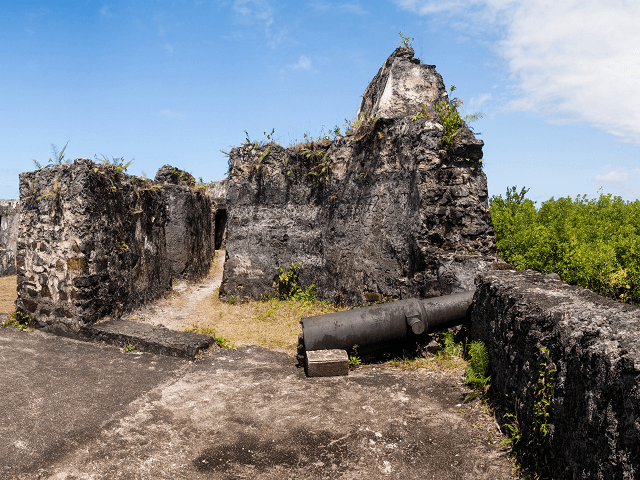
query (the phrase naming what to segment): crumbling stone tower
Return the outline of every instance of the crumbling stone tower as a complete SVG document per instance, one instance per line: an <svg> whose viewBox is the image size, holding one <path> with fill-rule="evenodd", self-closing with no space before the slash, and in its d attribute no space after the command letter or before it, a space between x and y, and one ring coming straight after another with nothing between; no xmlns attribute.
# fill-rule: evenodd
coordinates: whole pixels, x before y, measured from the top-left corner
<svg viewBox="0 0 640 480"><path fill-rule="evenodd" d="M488 206L486 177L482 170L482 143L465 125L451 149L442 153L443 127L437 115L436 103L449 101L442 79L433 66L421 64L411 48L399 47L386 61L365 91L355 129L332 140L284 148L273 143L265 145L245 144L230 151L231 172L227 189L228 219L227 260L220 292L222 297L254 298L277 293L277 265L287 267L293 262L304 265L299 284L304 288L314 283L319 298L343 301L351 305L386 297L436 296L473 288L475 273L489 268L497 255Z"/></svg>

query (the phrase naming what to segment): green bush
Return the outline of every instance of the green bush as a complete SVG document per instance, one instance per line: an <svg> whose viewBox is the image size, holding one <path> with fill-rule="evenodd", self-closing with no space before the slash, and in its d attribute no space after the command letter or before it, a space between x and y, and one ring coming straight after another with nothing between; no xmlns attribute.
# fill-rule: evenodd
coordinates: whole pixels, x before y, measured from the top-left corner
<svg viewBox="0 0 640 480"><path fill-rule="evenodd" d="M316 300L316 293L314 290L315 284L310 285L304 292L297 284L298 275L302 268L302 265L299 265L292 262L289 270L285 271L282 266L274 267L280 272L279 277L279 292L282 300L293 299L305 302L312 302Z"/></svg>
<svg viewBox="0 0 640 480"><path fill-rule="evenodd" d="M610 194L602 194L596 199L588 199L586 195L569 198L549 199L537 209L535 203L525 197L528 190L524 188L519 192L513 187L507 190L506 199L494 195L490 200L490 209L497 241L498 255L504 260L515 265L519 269L532 269L545 273L558 273L563 281L583 286L607 297L620 301L640 305L640 201L628 202Z"/></svg>

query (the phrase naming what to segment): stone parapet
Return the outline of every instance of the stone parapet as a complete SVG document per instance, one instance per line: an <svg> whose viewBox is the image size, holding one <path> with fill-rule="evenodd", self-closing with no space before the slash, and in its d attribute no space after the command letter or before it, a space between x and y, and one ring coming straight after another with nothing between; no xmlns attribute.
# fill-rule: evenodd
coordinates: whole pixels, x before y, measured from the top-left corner
<svg viewBox="0 0 640 480"><path fill-rule="evenodd" d="M632 479L640 476L640 308L604 298L586 289L561 282L555 275L544 275L531 271L490 271L478 275L472 317L471 335L485 342L490 358L491 388L504 409L512 414L522 436L516 448L519 462L530 466L538 463L538 470L547 462L554 478Z"/></svg>

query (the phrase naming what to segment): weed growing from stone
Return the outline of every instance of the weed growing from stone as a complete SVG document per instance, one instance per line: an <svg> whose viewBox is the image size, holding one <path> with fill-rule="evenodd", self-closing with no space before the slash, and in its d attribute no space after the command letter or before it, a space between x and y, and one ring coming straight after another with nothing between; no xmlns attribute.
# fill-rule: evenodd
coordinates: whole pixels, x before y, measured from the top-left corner
<svg viewBox="0 0 640 480"><path fill-rule="evenodd" d="M56 145L51 144L52 153L54 158L49 158L48 165L43 166L47 167L55 165L60 165L64 164L71 163L71 161L66 159L64 155L69 142L68 140L67 142L60 152L58 151ZM37 169L43 168L42 164L36 160L32 159Z"/></svg>
<svg viewBox="0 0 640 480"><path fill-rule="evenodd" d="M486 375L489 364L489 358L487 349L483 341L475 340L469 344L468 352L469 360L469 364L466 370L467 379L466 383L482 389L486 389L492 377Z"/></svg>
<svg viewBox="0 0 640 480"><path fill-rule="evenodd" d="M124 353L128 353L134 350L136 346L128 342L123 348Z"/></svg>
<svg viewBox="0 0 640 480"><path fill-rule="evenodd" d="M403 36L402 32L400 30L399 35L401 38L400 46L407 48L411 48L414 38L412 37L407 37Z"/></svg>
<svg viewBox="0 0 640 480"><path fill-rule="evenodd" d="M279 292L281 300L298 300L302 302L312 302L316 300L316 294L314 290L315 285L311 285L305 290L303 290L297 285L298 277L303 265L299 265L292 262L291 266L286 272L282 266L277 266L276 269L280 272L279 279Z"/></svg>
<svg viewBox="0 0 640 480"><path fill-rule="evenodd" d="M235 349L235 345L230 341L221 335L217 335L215 331L211 327L205 326L195 325L189 330L195 333L211 336L216 344L223 348L228 349Z"/></svg>
<svg viewBox="0 0 640 480"><path fill-rule="evenodd" d="M19 331L30 332L35 329L30 325L30 320L29 315L16 310L16 311L8 314L8 319L1 323L0 322L0 327L4 327L12 325L16 327Z"/></svg>
<svg viewBox="0 0 640 480"><path fill-rule="evenodd" d="M357 352L358 348L358 344L354 344L352 348L351 349L351 354L349 355L349 359L348 364L350 368L356 368L362 364L361 359Z"/></svg>

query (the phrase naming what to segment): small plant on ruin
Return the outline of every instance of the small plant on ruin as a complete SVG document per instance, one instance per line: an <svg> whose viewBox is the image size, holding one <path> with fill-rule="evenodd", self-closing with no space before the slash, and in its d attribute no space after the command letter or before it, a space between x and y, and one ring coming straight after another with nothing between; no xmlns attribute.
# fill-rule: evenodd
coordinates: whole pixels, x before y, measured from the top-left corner
<svg viewBox="0 0 640 480"><path fill-rule="evenodd" d="M111 157L111 159L107 158L104 154L100 154L101 158L94 154L94 159L101 162L106 165L112 165L114 173L126 172L129 166L134 162L133 157L129 162L125 161L124 157L116 158L118 157Z"/></svg>
<svg viewBox="0 0 640 480"><path fill-rule="evenodd" d="M56 145L51 144L52 153L54 158L49 158L48 163L45 167L49 167L49 166L66 164L71 162L70 160L66 160L64 155L69 142L68 140L67 142L60 152L58 151ZM37 160L33 159L32 160L38 169L44 167Z"/></svg>
<svg viewBox="0 0 640 480"><path fill-rule="evenodd" d="M355 368L361 365L362 362L360 357L358 354L358 345L356 344L355 343L351 349L351 354L349 355L349 359L348 364L350 368Z"/></svg>
<svg viewBox="0 0 640 480"><path fill-rule="evenodd" d="M441 141L442 148L439 152L449 155L449 152L452 146L457 140L462 128L464 122L458 111L458 107L462 107L462 100L455 97L450 99L449 105L444 99L441 103L436 104L436 110L440 121L443 127L443 133ZM452 93L457 89L453 84L450 88L450 92Z"/></svg>
<svg viewBox="0 0 640 480"><path fill-rule="evenodd" d="M302 268L302 265L298 265L292 262L291 266L286 272L282 266L274 267L280 272L279 277L279 292L282 300L286 300L293 299L305 302L312 302L316 300L315 285L311 285L304 291L297 285L298 275Z"/></svg>
<svg viewBox="0 0 640 480"><path fill-rule="evenodd" d="M134 350L136 346L128 342L127 343L123 348L124 353L128 353Z"/></svg>
<svg viewBox="0 0 640 480"><path fill-rule="evenodd" d="M426 105L423 103L421 107L421 111L411 117L411 120L414 121L419 120L417 119L427 118L430 116L429 113L426 108Z"/></svg>
<svg viewBox="0 0 640 480"><path fill-rule="evenodd" d="M270 154L271 150L271 146L268 146L266 149L259 157L257 165L255 167L257 171L263 164L264 159Z"/></svg>
<svg viewBox="0 0 640 480"><path fill-rule="evenodd" d="M29 315L17 310L8 315L8 319L1 323L0 322L0 327L5 327L11 325L15 326L18 330L26 332L30 332L34 330L34 329L31 323Z"/></svg>
<svg viewBox="0 0 640 480"><path fill-rule="evenodd" d="M399 35L401 38L400 46L404 47L409 48L412 46L412 43L415 39L412 37L407 37L403 36L402 32L400 30Z"/></svg>
<svg viewBox="0 0 640 480"><path fill-rule="evenodd" d="M360 112L356 117L353 122L350 123L350 127L347 132L347 135L351 135L357 140L361 140L366 138L370 136L375 130L379 117L370 117L364 112Z"/></svg>
<svg viewBox="0 0 640 480"><path fill-rule="evenodd" d="M230 305L234 305L236 304L238 299L237 298L235 295L231 295L229 299L229 303Z"/></svg>
<svg viewBox="0 0 640 480"><path fill-rule="evenodd" d="M448 105L444 100L436 105L436 109L440 122L443 127L443 133L441 141L441 148L440 152L449 157L452 146L458 141L459 135L465 123L470 123L484 117L484 114L479 112L462 117L457 109L462 109L463 101L456 97L451 97ZM455 85L450 85L450 93L453 93L456 89Z"/></svg>
<svg viewBox="0 0 640 480"><path fill-rule="evenodd" d="M557 368L552 368L549 364L550 358L550 354L547 348L541 347L539 350L542 357L539 368L539 373L536 385L533 410L534 416L533 429L537 436L528 443L532 444L535 443L539 452L541 461L540 466L546 465L548 463L547 454L552 458L555 457L548 447L549 435L551 431L549 422L551 401L554 394L554 385L555 379L553 375L557 372Z"/></svg>
<svg viewBox="0 0 640 480"><path fill-rule="evenodd" d="M521 439L522 435L520 429L517 416L517 412L514 414L507 412L502 417L509 422L504 424L508 431L507 438L503 439L500 444L504 446L510 444L517 445Z"/></svg>
<svg viewBox="0 0 640 480"><path fill-rule="evenodd" d="M480 388L484 390L486 389L491 379L487 374L489 363L489 357L487 349L483 341L477 340L473 340L469 345L468 353L469 357L469 364L466 370L467 380L466 378L466 383Z"/></svg>

